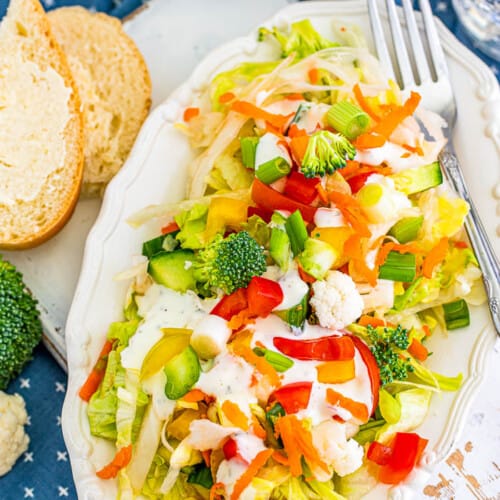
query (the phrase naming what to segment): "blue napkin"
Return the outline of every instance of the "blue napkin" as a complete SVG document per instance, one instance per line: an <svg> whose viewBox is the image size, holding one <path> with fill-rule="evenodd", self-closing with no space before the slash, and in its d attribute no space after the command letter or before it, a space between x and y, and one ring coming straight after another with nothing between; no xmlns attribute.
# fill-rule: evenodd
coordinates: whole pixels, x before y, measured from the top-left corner
<svg viewBox="0 0 500 500"><path fill-rule="evenodd" d="M77 499L72 478L68 454L62 437L60 417L66 386L66 375L54 361L44 347L40 346L36 351L34 360L28 365L19 378L10 384L7 392L12 393L17 392L24 397L30 419L26 429L31 439L29 448L20 458L10 473L0 479L0 500L36 499L40 500L69 499ZM140 0L41 0L47 10L58 7L78 4L91 9L104 12L122 18L144 3ZM449 0L431 0L433 10L462 43L472 50L485 61L499 79L500 65L475 49L458 22ZM0 19L5 11L9 0L0 0Z"/></svg>

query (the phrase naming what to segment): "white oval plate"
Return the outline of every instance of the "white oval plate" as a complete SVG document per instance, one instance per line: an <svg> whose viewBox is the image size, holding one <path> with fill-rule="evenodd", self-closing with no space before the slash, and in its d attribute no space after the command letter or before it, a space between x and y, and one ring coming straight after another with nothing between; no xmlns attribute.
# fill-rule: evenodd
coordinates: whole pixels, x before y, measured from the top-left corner
<svg viewBox="0 0 500 500"><path fill-rule="evenodd" d="M236 39L210 53L196 68L188 80L154 110L144 125L127 163L109 185L99 216L87 239L81 273L66 325L69 375L68 388L63 410L62 424L79 498L88 499L113 498L116 492L115 482L98 480L94 472L112 458L113 446L90 435L85 412L86 405L77 397L78 390L86 378L103 344L109 323L120 319L127 283L114 281L114 275L130 266L132 254L140 254L142 242L155 234L153 226L134 230L126 222L128 217L146 205L180 200L184 195L187 165L194 156L185 138L172 125L181 118L182 111L196 93L217 73L243 60L260 60L277 55L267 44L257 44L255 31L248 36ZM448 59L459 106L460 119L455 132L455 144L472 192L497 252L500 239L494 236L497 223L494 194L497 180L498 150L500 146L498 116L498 85L495 78L482 62L460 44L440 23L439 30ZM451 334L453 339L433 338L430 348L434 353L428 365L444 374L453 375L460 371L464 374L464 383L459 392L434 396L428 416L418 432L430 440L424 464L408 484L392 490L391 496L405 499L421 492L423 483L432 467L447 456L462 429L475 393L485 374L488 356L496 339L486 306L472 309L471 327ZM296 20L308 17L326 36L332 17L357 24L369 34L369 25L365 1L310 2L290 5L262 25L284 27ZM369 498L386 497L388 491L380 487ZM478 166L491 165L489 169Z"/></svg>

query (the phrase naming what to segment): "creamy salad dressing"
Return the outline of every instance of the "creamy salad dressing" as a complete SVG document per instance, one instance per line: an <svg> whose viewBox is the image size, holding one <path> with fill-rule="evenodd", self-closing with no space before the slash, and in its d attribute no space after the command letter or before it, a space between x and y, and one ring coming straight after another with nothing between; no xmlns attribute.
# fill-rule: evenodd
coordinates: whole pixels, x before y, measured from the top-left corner
<svg viewBox="0 0 500 500"><path fill-rule="evenodd" d="M278 281L281 287L283 294L283 300L279 305L275 307L275 310L286 310L300 303L303 298L309 290L308 286L300 277L297 269L291 269L282 277Z"/></svg>
<svg viewBox="0 0 500 500"><path fill-rule="evenodd" d="M255 168L257 172L261 165L278 157L282 158L290 165L293 163L287 150L284 146L279 144L280 138L271 133L265 133L260 139L256 149L255 158Z"/></svg>
<svg viewBox="0 0 500 500"><path fill-rule="evenodd" d="M138 300L139 308L139 314L145 319L138 328L136 333L130 340L128 347L121 352L121 361L124 368L139 371L148 352L163 336L161 328L191 328L201 316L206 314L201 307L200 301L194 293L182 294L160 285L154 284L149 288L144 296Z"/></svg>

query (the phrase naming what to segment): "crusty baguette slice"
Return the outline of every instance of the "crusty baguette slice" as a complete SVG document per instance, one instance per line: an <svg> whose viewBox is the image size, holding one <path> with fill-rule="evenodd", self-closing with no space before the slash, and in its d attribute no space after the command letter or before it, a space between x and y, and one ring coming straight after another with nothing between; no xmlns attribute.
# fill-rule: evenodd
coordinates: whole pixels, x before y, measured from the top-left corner
<svg viewBox="0 0 500 500"><path fill-rule="evenodd" d="M151 103L151 82L148 70L142 55L132 40L125 32L117 19L102 13L93 13L81 7L63 7L50 12L49 16L56 38L65 52L82 101L85 139L84 156L83 194L90 196L102 194L104 188L124 163L131 149L142 124L148 114Z"/></svg>
<svg viewBox="0 0 500 500"><path fill-rule="evenodd" d="M71 214L79 195L83 169L83 150L82 119L79 100L66 59L51 32L50 22L38 0L12 0L0 28L0 248L11 249L28 248L43 242L60 230Z"/></svg>

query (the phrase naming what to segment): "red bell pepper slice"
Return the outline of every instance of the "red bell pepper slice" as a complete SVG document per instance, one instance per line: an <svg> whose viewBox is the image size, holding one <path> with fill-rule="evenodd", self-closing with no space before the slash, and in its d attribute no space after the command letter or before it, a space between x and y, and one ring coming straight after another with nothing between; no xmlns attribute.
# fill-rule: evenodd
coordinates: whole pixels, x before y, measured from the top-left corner
<svg viewBox="0 0 500 500"><path fill-rule="evenodd" d="M312 386L312 382L297 382L281 386L280 388L273 392L269 399L269 402L277 401L284 409L287 414L293 414L307 408L309 402Z"/></svg>
<svg viewBox="0 0 500 500"><path fill-rule="evenodd" d="M217 303L213 309L212 308L211 314L219 316L229 321L232 317L247 308L248 304L247 297L247 292L245 288L240 288L231 294L223 296L221 300Z"/></svg>
<svg viewBox="0 0 500 500"><path fill-rule="evenodd" d="M287 179L284 190L284 194L296 201L309 205L318 195L317 186L320 182L320 178L314 178L308 179L301 173L295 170L294 169Z"/></svg>
<svg viewBox="0 0 500 500"><path fill-rule="evenodd" d="M371 413L372 415L374 413L378 405L379 392L380 386L380 371L377 363L370 349L364 341L355 335L350 336L361 357L367 368L370 380L373 402Z"/></svg>
<svg viewBox="0 0 500 500"><path fill-rule="evenodd" d="M226 460L231 460L232 458L236 458L246 463L248 463L241 455L239 451L237 441L232 438L230 436L224 444L222 448L223 453Z"/></svg>
<svg viewBox="0 0 500 500"><path fill-rule="evenodd" d="M312 222L317 208L315 208L291 199L262 182L258 179L254 179L251 192L252 200L260 207L268 211L281 210L285 210L292 212L299 210L304 220L308 222Z"/></svg>
<svg viewBox="0 0 500 500"><path fill-rule="evenodd" d="M392 445L392 452L386 464L381 466L378 477L379 481L385 484L396 484L402 481L413 469L419 460L429 440L420 438L419 434L413 433L401 433L397 432Z"/></svg>
<svg viewBox="0 0 500 500"><path fill-rule="evenodd" d="M370 445L367 452L367 458L372 461L379 465L385 465L388 463L393 451L392 447L384 445L374 440Z"/></svg>
<svg viewBox="0 0 500 500"><path fill-rule="evenodd" d="M349 178L347 181L351 189L353 195L354 194L355 194L364 186L367 179L374 172L366 172Z"/></svg>
<svg viewBox="0 0 500 500"><path fill-rule="evenodd" d="M260 207L249 206L247 210L247 218L254 216L252 215L256 215L263 219L266 223L270 223L273 212L262 208Z"/></svg>
<svg viewBox="0 0 500 500"><path fill-rule="evenodd" d="M303 360L331 361L346 360L350 360L354 358L355 352L354 344L350 336L330 336L314 339L298 340L281 337L274 337L273 342L274 346L282 353L296 359Z"/></svg>
<svg viewBox="0 0 500 500"><path fill-rule="evenodd" d="M253 316L265 317L269 315L273 309L283 301L283 292L281 286L275 281L263 277L253 276L247 288L247 294L249 314Z"/></svg>

